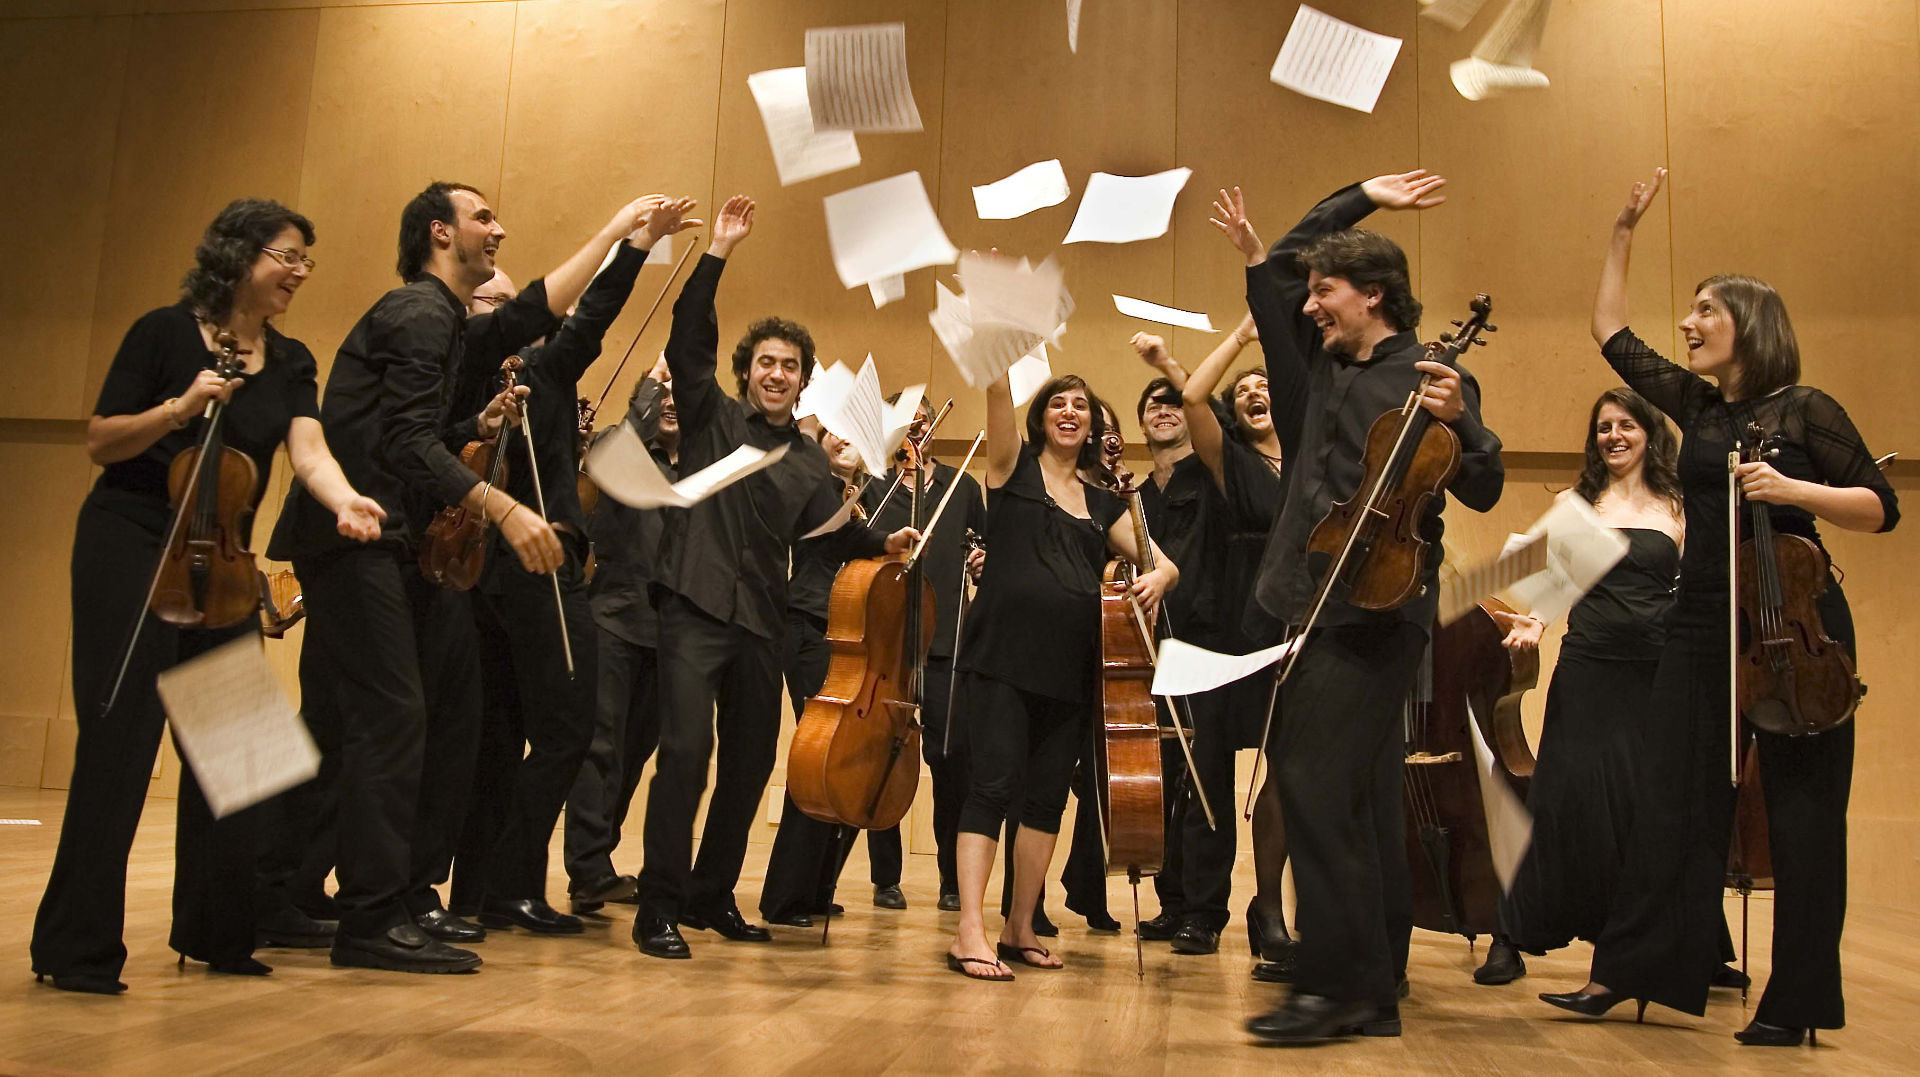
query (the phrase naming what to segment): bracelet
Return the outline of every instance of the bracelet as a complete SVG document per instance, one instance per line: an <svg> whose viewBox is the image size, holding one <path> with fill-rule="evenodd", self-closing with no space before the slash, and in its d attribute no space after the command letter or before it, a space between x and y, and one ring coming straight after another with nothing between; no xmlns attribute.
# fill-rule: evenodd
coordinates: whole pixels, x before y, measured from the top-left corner
<svg viewBox="0 0 1920 1077"><path fill-rule="evenodd" d="M180 397L172 397L163 402L162 407L170 427L175 430L183 429L188 425L188 421L181 420L178 416L178 410L176 406L180 402Z"/></svg>
<svg viewBox="0 0 1920 1077"><path fill-rule="evenodd" d="M503 515L495 526L504 526L505 521L511 516L512 512L523 507L522 504L516 501L510 507L507 513Z"/></svg>

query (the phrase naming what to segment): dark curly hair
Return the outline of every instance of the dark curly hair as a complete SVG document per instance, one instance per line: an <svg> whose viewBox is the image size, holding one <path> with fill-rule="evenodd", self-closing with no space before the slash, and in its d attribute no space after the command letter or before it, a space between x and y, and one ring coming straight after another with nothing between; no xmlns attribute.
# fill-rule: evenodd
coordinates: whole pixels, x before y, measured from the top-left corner
<svg viewBox="0 0 1920 1077"><path fill-rule="evenodd" d="M1089 403L1090 427L1078 453L1077 466L1082 469L1097 469L1101 463L1101 447L1106 428L1105 412L1110 410L1079 375L1065 374L1052 379L1036 393L1029 404L1025 423L1027 443L1036 453L1046 445L1045 418L1048 404L1053 397L1064 392L1078 390L1086 394Z"/></svg>
<svg viewBox="0 0 1920 1077"><path fill-rule="evenodd" d="M243 198L231 202L209 223L195 252L195 266L186 273L181 282L181 297L202 317L214 323L222 322L231 314L236 291L262 253L261 248L272 245L287 227L297 228L307 246L315 243L315 232L309 219L274 200Z"/></svg>
<svg viewBox="0 0 1920 1077"><path fill-rule="evenodd" d="M457 226L457 212L450 197L453 191L467 191L484 199L485 195L478 188L455 182L435 181L410 200L403 210L399 232L397 270L403 281L411 282L420 276L432 252L431 225L437 221Z"/></svg>
<svg viewBox="0 0 1920 1077"><path fill-rule="evenodd" d="M815 345L809 331L799 323L777 317L767 317L754 322L736 345L732 358L732 369L736 379L738 394L741 399L746 399L748 374L755 348L760 342L770 339L780 339L792 344L800 351L802 382L810 380L815 363Z"/></svg>
<svg viewBox="0 0 1920 1077"><path fill-rule="evenodd" d="M1646 432L1647 443L1642 462L1643 480L1648 489L1661 496L1678 512L1684 496L1677 475L1678 439L1664 417L1642 396L1628 387L1621 386L1602 392L1592 407L1587 425L1582 468L1575 487L1576 493L1590 503L1594 503L1609 483L1609 475L1598 442L1596 427L1600 409L1610 403L1624 410Z"/></svg>
<svg viewBox="0 0 1920 1077"><path fill-rule="evenodd" d="M1362 292L1376 287L1382 294L1380 313L1387 324L1400 331L1412 330L1419 322L1423 306L1411 291L1408 263L1403 249L1387 236L1361 229L1347 229L1318 237L1298 252L1297 261L1301 267L1328 277L1340 277Z"/></svg>
<svg viewBox="0 0 1920 1077"><path fill-rule="evenodd" d="M1217 418L1227 436L1246 444L1252 444L1251 437L1241 424L1235 403L1239 384L1250 377L1266 377L1265 367L1248 367L1234 374L1211 400ZM1269 399L1269 417L1272 415L1271 399Z"/></svg>

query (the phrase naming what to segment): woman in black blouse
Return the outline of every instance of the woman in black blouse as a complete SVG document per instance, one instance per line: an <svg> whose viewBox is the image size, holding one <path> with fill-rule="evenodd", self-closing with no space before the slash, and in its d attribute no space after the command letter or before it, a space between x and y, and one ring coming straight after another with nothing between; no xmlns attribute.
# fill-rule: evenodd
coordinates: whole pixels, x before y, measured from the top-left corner
<svg viewBox="0 0 1920 1077"><path fill-rule="evenodd" d="M1121 499L1080 479L1080 472L1097 464L1104 423L1082 378L1059 376L1041 389L1028 409L1026 444L1018 437L1008 379L1004 374L987 390L988 559L965 624L958 668L966 673L971 784L959 823L956 857L961 909L957 934L946 958L950 968L973 978L1003 980L1013 975L1000 958L1047 970L1062 967L1061 960L1039 944L1031 920L1057 836L1076 759L1098 713L1099 582L1109 553L1138 561L1132 528ZM1014 846L1014 899L996 946L988 944L983 921L984 890L1015 789L1024 794ZM1178 578L1177 568L1155 549L1158 567L1137 577L1132 593L1149 615Z"/></svg>
<svg viewBox="0 0 1920 1077"><path fill-rule="evenodd" d="M1541 996L1556 1006L1595 1016L1627 997L1701 1015L1719 955L1721 896L1733 803L1728 771L1727 456L1753 421L1781 440L1777 457L1738 468L1744 498L1769 504L1774 529L1819 541L1816 518L1850 530L1887 531L1898 522L1897 498L1841 406L1820 390L1798 385L1800 355L1779 293L1753 277L1715 276L1701 283L1681 328L1689 347L1685 368L1664 360L1627 328L1626 280L1633 231L1666 175L1661 169L1650 183L1637 183L1616 221L1596 301L1592 330L1614 372L1679 424L1684 438L1679 463L1688 536L1675 615L1656 671L1640 775L1644 791L1608 924L1597 941L1589 983L1579 992ZM1748 1045L1796 1046L1814 1030L1844 1025L1838 945L1845 911L1846 815L1854 749L1854 726L1850 721L1821 734L1789 738L1756 730L1776 885L1771 979L1751 1021L1735 1038ZM1835 580L1818 602L1826 633L1852 650L1854 635L1847 601Z"/></svg>
<svg viewBox="0 0 1920 1077"><path fill-rule="evenodd" d="M207 404L224 400L223 441L253 459L259 476L253 506L269 484L274 451L284 442L298 478L338 516L339 532L362 542L379 536L382 507L352 489L328 450L317 418L316 362L305 346L272 328L314 266L306 251L315 237L308 219L273 201L242 199L229 204L206 229L177 304L147 313L130 328L112 364L86 432L89 457L104 469L80 510L71 565L74 698L79 726L73 773L56 860L37 917L31 946L33 970L61 989L110 994L126 990L121 981L126 865L165 718L155 682L160 671L259 628L255 621L217 630L181 629L151 617L141 607L171 517L166 474L175 454L198 443ZM179 783L171 947L222 972L262 975L270 969L251 957L254 942L251 810L214 821L190 768L182 768ZM236 335L245 365L242 376L223 380L209 366L217 331ZM136 615L147 617L117 700L109 711L105 705Z"/></svg>

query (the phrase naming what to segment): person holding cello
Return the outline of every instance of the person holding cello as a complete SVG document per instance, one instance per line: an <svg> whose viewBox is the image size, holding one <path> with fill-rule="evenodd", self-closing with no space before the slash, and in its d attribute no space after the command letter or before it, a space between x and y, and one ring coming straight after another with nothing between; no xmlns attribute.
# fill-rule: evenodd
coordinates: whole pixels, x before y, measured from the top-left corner
<svg viewBox="0 0 1920 1077"><path fill-rule="evenodd" d="M257 615L223 628L181 627L153 616L143 604L170 530L169 468L182 452L196 452L209 403L220 402L222 441L250 459L257 480L240 505L224 506L248 521L269 484L275 450L285 444L292 466L345 540L361 543L380 537L385 510L350 484L330 452L319 421L315 360L306 346L273 327L313 270L314 229L307 218L272 200L239 199L222 209L202 235L178 303L146 313L130 328L112 362L86 433L89 458L104 468L79 512L71 566L74 699L79 727L72 778L55 861L35 923L30 950L35 974L63 990L115 995L127 988L118 978L127 957L123 934L127 863L166 717L156 686L161 671L232 640L260 633ZM264 976L270 968L254 959L254 810L213 818L191 768L180 768L171 947L217 972ZM218 336L231 333L242 369L229 378L209 366ZM138 636L116 698L116 669L136 631Z"/></svg>
<svg viewBox="0 0 1920 1077"><path fill-rule="evenodd" d="M1141 561L1124 501L1082 479L1082 470L1097 467L1105 422L1081 377L1062 375L1041 388L1028 408L1024 445L1017 430L1008 378L1004 374L987 389L988 559L964 627L956 669L963 674L970 784L957 829L956 861L961 909L955 938L945 957L948 968L974 979L1012 980L1008 960L1039 969L1059 969L1063 962L1037 941L1033 921L1077 759L1096 722L1099 708L1099 596L1108 553ZM983 916L984 892L1014 792L1023 796L1014 848L1013 895L997 944L989 944ZM1179 579L1176 566L1160 554L1157 569L1140 574L1130 591L1148 617Z"/></svg>
<svg viewBox="0 0 1920 1077"><path fill-rule="evenodd" d="M1596 945L1589 982L1578 991L1540 996L1555 1006L1593 1017L1630 998L1701 1015L1718 961L1715 947L1734 801L1730 778L1728 527L1729 452L1761 448L1761 458L1739 463L1733 477L1744 500L1766 506L1761 517L1780 533L1819 542L1816 519L1853 531L1886 532L1899 522L1898 499L1843 408L1825 392L1799 384L1800 351L1782 299L1770 285L1749 276L1715 275L1702 282L1680 327L1689 348L1684 368L1663 358L1627 327L1627 275L1634 232L1667 175L1661 168L1650 182L1636 183L1614 223L1594 309L1592 332L1614 373L1676 422L1683 437L1679 463L1688 537L1675 615L1655 674L1640 770L1644 791L1609 920ZM1854 725L1845 719L1821 732L1790 736L1755 728L1776 887L1771 977L1751 1022L1735 1036L1746 1046L1795 1046L1845 1022L1838 946L1845 914L1846 812L1854 753ZM1839 582L1824 572L1814 579L1779 581L1795 600L1812 603L1820 624L1802 626L1807 635L1823 633L1850 654L1855 636ZM1769 441L1752 445L1752 425Z"/></svg>
<svg viewBox="0 0 1920 1077"><path fill-rule="evenodd" d="M1375 209L1420 210L1442 203L1444 178L1418 170L1351 185L1320 202L1269 253L1249 223L1241 192L1220 192L1213 221L1246 258L1247 300L1263 346L1273 402L1301 420L1276 424L1291 473L1287 498L1269 541L1255 588L1255 598L1274 617L1296 626L1307 619L1324 569L1306 557L1310 534L1341 500L1365 495L1370 477L1362 453L1376 419L1400 409L1419 386L1418 406L1451 429L1459 445L1458 469L1445 491L1480 512L1496 504L1504 483L1499 440L1480 420L1478 383L1452 366L1430 360L1415 333L1422 307L1411 291L1404 251L1384 236L1353 227ZM1354 1034L1398 1035L1397 997L1412 920L1401 802L1403 754L1401 718L1435 614L1443 493L1428 502L1417 529L1433 551L1420 566L1422 586L1411 600L1381 611L1360 610L1337 592L1329 599L1279 692L1273 738L1266 748L1280 791L1304 931L1290 994L1282 1008L1249 1021L1249 1032L1277 1043L1310 1042Z"/></svg>

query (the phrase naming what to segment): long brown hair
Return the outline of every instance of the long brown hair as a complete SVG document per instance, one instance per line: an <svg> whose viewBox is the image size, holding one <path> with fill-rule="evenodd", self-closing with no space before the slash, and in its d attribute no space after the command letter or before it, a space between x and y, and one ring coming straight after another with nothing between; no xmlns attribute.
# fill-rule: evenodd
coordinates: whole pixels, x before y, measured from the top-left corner
<svg viewBox="0 0 1920 1077"><path fill-rule="evenodd" d="M1045 414L1051 398L1062 393L1078 389L1088 397L1090 417L1086 439L1078 452L1078 466L1083 469L1099 467L1102 438L1106 425L1103 409L1105 405L1080 376L1072 374L1063 374L1051 380L1036 393L1028 407L1025 424L1028 445L1037 453L1046 446Z"/></svg>
<svg viewBox="0 0 1920 1077"><path fill-rule="evenodd" d="M1740 363L1737 390L1741 399L1757 399L1800 380L1800 356L1795 333L1781 296L1768 282L1746 275L1719 274L1700 282L1695 293L1711 289L1715 298L1727 308L1735 327L1734 354Z"/></svg>
<svg viewBox="0 0 1920 1077"><path fill-rule="evenodd" d="M1678 440L1665 418L1642 396L1628 387L1622 386L1604 391L1593 404L1587 425L1582 469L1575 488L1576 494L1593 504L1608 485L1609 474L1599 447L1596 429L1599 410L1610 403L1624 410L1646 432L1647 444L1642 460L1643 480L1648 488L1667 500L1676 513L1682 504L1682 493L1677 474Z"/></svg>

